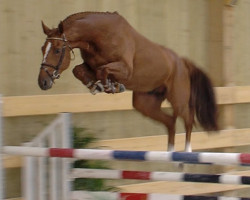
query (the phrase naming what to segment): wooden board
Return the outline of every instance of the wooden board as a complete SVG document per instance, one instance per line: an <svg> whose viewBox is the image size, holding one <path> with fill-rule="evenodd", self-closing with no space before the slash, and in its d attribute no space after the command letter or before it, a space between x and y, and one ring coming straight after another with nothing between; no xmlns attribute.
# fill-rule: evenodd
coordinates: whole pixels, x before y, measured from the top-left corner
<svg viewBox="0 0 250 200"><path fill-rule="evenodd" d="M3 167L6 168L17 168L21 167L23 163L22 161L22 157L18 156L13 156L5 155L3 161Z"/></svg>
<svg viewBox="0 0 250 200"><path fill-rule="evenodd" d="M250 144L250 128L245 129L241 129L223 130L217 133L209 134L205 132L196 132L192 133L192 148L196 151L200 151L206 149L233 147L248 145ZM98 141L98 142L94 144L95 146L102 147L105 149L128 150L161 151L166 151L167 147L167 135L160 135L158 136L137 137L129 138L115 139ZM176 134L176 143L175 147L176 151L183 151L185 142L185 134Z"/></svg>
<svg viewBox="0 0 250 200"><path fill-rule="evenodd" d="M150 193L164 193L171 194L190 195L202 195L210 193L223 192L241 189L250 188L250 186L242 185L236 185L218 184L204 183L172 182L160 181L158 182L154 182L135 184L118 186L118 187L122 192L143 193L143 192Z"/></svg>
<svg viewBox="0 0 250 200"><path fill-rule="evenodd" d="M132 109L131 98L131 93L129 92L114 95L100 94L96 95L86 94L72 94L50 95L27 96L7 97L3 97L3 116L7 117L14 116L39 115L48 114L55 114L63 112L79 113L80 112L89 112L106 111L117 110Z"/></svg>
<svg viewBox="0 0 250 200"><path fill-rule="evenodd" d="M82 94L72 94L50 95L24 96L3 97L3 117L36 115L53 114L64 112L78 113L85 112L99 112L104 111L125 110L129 110L133 109L132 104L132 92L126 92L119 94L101 94L93 95L84 93ZM215 88L217 96L217 101L219 105L227 104L250 103L250 86L242 86L240 87L219 87ZM171 107L168 103L164 102L162 107Z"/></svg>

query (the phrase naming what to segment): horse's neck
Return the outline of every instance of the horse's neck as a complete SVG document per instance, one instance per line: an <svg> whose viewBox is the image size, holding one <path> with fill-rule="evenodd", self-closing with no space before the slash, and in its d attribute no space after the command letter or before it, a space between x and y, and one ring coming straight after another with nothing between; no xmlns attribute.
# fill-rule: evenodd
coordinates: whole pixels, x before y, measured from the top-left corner
<svg viewBox="0 0 250 200"><path fill-rule="evenodd" d="M105 31L97 30L101 27L105 26L110 26L110 31L112 28L112 19L108 18L99 18L99 15L98 17L83 19L75 21L73 24L67 27L67 32L66 36L69 35L69 39L68 40L74 43L73 47L82 49L95 48L103 43L103 38L109 29L109 28L104 32Z"/></svg>
<svg viewBox="0 0 250 200"><path fill-rule="evenodd" d="M67 27L66 31L65 29L65 34L67 39L70 43L73 49L74 48L78 48L82 49L83 48L87 48L88 42L89 40L90 42L93 36L93 31L90 29L88 24L81 21L80 21L76 23L72 23L72 25Z"/></svg>

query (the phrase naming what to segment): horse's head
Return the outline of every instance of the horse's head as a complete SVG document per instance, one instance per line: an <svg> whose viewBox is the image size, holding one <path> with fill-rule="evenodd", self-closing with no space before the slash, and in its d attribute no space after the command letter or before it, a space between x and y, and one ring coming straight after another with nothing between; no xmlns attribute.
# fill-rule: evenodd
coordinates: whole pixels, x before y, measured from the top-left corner
<svg viewBox="0 0 250 200"><path fill-rule="evenodd" d="M47 36L46 40L43 46L42 47L43 58L38 79L38 83L41 89L46 90L51 88L54 82L54 80L59 78L61 73L66 69L69 67L70 61L70 51L72 51L72 49L64 33L63 27L63 23L61 22L57 28L52 29L48 28L42 21L42 25L43 31Z"/></svg>

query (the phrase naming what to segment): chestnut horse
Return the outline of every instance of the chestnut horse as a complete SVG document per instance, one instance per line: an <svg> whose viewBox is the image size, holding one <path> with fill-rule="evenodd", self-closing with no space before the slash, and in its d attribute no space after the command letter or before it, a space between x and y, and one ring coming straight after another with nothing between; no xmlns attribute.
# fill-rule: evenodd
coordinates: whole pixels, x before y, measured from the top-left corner
<svg viewBox="0 0 250 200"><path fill-rule="evenodd" d="M84 12L71 15L64 20L60 22L57 28L50 29L42 22L43 31L47 36L46 40L42 48L43 58L38 79L38 82L41 89L46 90L52 87L54 80L59 78L60 74L69 67L71 55L74 48L79 48L82 58L84 62L73 69L74 76L90 89L90 92L94 94L98 92L117 93L124 91L126 88L133 91L133 107L142 114L164 124L168 131L168 151L174 151L175 129L176 118L179 117L183 119L186 132L186 136L185 151L191 151L191 144L190 144L192 128L195 122L194 118L195 114L202 127L207 131L217 131L217 115L215 97L213 89L209 78L188 59L180 57L173 51L149 40L137 32L122 16L117 13L91 12ZM166 98L173 107L173 112L171 115L162 111L161 104Z"/></svg>

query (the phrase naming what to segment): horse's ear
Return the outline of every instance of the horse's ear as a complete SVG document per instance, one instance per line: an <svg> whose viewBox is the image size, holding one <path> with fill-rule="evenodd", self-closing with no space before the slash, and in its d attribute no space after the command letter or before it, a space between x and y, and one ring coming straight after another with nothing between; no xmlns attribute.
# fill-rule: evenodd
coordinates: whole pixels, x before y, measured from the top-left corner
<svg viewBox="0 0 250 200"><path fill-rule="evenodd" d="M58 26L58 29L61 34L63 34L64 30L63 23L61 20Z"/></svg>
<svg viewBox="0 0 250 200"><path fill-rule="evenodd" d="M41 21L42 23L43 32L47 35L49 35L49 34L51 31L51 29L46 26L43 21Z"/></svg>

